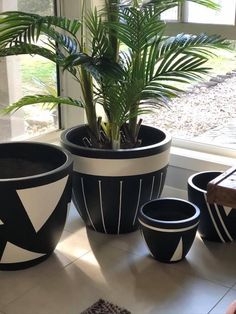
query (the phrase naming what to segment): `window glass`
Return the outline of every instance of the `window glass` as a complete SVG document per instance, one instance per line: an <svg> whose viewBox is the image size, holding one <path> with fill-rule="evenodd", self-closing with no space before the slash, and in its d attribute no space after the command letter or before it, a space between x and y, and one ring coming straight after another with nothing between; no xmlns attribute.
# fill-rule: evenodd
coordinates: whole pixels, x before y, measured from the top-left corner
<svg viewBox="0 0 236 314"><path fill-rule="evenodd" d="M57 95L56 69L55 64L42 57L36 56L23 55L19 56L14 56L0 59L0 109L18 100L22 97L28 95L53 93ZM51 111L48 106L33 105L31 106L26 106L10 116L0 116L0 141L19 140L40 135L58 128L57 109ZM54 0L10 0L0 0L0 11L17 10L46 15L54 15ZM41 42L46 41L41 36Z"/></svg>
<svg viewBox="0 0 236 314"><path fill-rule="evenodd" d="M217 0L216 3L217 3L222 7L218 11L210 9L207 8L202 6L195 3L188 3L187 6L188 9L187 22L201 23L212 24L217 24L234 25L235 23L235 16L236 0Z"/></svg>
<svg viewBox="0 0 236 314"><path fill-rule="evenodd" d="M178 8L176 7L171 9L170 9L161 14L161 19L169 21L176 21L178 17Z"/></svg>
<svg viewBox="0 0 236 314"><path fill-rule="evenodd" d="M143 119L145 124L153 125L164 129L170 132L174 138L202 143L234 149L236 149L236 58L236 49L233 52L217 51L217 56L213 60L209 61L207 65L212 68L210 75L206 77L203 82L193 84L187 88L187 92L180 94L178 98L173 99L169 104L169 108L160 108L154 113L150 115L144 115ZM236 48L235 43L232 42L232 46Z"/></svg>

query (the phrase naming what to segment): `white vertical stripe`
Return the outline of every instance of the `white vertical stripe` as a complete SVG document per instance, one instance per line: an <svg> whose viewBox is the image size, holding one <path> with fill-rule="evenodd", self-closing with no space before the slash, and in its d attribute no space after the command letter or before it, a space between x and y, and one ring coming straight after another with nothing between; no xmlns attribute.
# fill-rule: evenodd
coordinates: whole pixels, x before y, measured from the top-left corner
<svg viewBox="0 0 236 314"><path fill-rule="evenodd" d="M122 193L123 181L120 181L120 190L119 205L119 210L118 225L117 234L119 234L120 230L121 213L122 205Z"/></svg>
<svg viewBox="0 0 236 314"><path fill-rule="evenodd" d="M150 200L152 200L153 194L154 185L155 181L155 176L153 176L152 183L150 196Z"/></svg>
<svg viewBox="0 0 236 314"><path fill-rule="evenodd" d="M157 198L159 198L161 193L161 189L163 178L163 173L161 173L160 178L159 186L157 196Z"/></svg>
<svg viewBox="0 0 236 314"><path fill-rule="evenodd" d="M206 193L204 193L205 202L208 209L209 214L211 218L212 222L219 237L224 244L225 242L225 241L222 236L218 228L213 216L211 212L211 209L208 202L207 203Z"/></svg>
<svg viewBox="0 0 236 314"><path fill-rule="evenodd" d="M101 214L102 222L105 234L106 233L107 233L104 220L103 208L102 199L102 191L101 184L101 180L99 180L99 192L100 204Z"/></svg>
<svg viewBox="0 0 236 314"><path fill-rule="evenodd" d="M85 206L86 212L90 221L91 224L95 231L97 231L94 225L89 212L86 199L84 187L83 177L81 177L81 181L82 189L83 198Z"/></svg>
<svg viewBox="0 0 236 314"><path fill-rule="evenodd" d="M230 241L233 242L233 239L228 231L228 230L225 225L221 215L219 211L218 205L215 203L214 202L215 209L220 220L223 228Z"/></svg>
<svg viewBox="0 0 236 314"><path fill-rule="evenodd" d="M81 210L76 199L75 194L73 189L72 192L72 199L75 206L78 211L79 214L82 218L83 216L81 212Z"/></svg>
<svg viewBox="0 0 236 314"><path fill-rule="evenodd" d="M137 204L135 213L133 221L133 226L135 223L138 212L140 201L141 192L142 184L142 179L140 179L139 182L139 190Z"/></svg>

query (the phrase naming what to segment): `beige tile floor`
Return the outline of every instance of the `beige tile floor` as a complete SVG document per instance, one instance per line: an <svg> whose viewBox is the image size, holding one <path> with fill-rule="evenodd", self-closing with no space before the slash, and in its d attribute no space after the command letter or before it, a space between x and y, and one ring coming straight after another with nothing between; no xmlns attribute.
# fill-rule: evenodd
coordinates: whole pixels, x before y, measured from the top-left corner
<svg viewBox="0 0 236 314"><path fill-rule="evenodd" d="M118 236L100 234L86 229L76 210L72 206L63 235L54 254L46 261L29 269L12 272L0 272L0 314L78 314L100 298L103 298L126 308L134 314L224 314L229 303L236 299L236 243L224 244L204 242L197 236L192 248L184 261L174 264L162 264L151 258L139 232Z"/></svg>

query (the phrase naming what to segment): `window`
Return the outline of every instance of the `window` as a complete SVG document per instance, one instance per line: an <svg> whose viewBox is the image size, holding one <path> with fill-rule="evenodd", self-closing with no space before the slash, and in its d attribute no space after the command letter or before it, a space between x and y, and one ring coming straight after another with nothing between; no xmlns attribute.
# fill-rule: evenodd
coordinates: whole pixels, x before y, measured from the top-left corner
<svg viewBox="0 0 236 314"><path fill-rule="evenodd" d="M212 24L225 24L234 25L235 21L235 16L236 0L218 0L217 3L221 6L220 10L216 11L212 11L212 10L199 5L195 3L188 3L187 7L188 13L187 18L187 22L201 23Z"/></svg>
<svg viewBox="0 0 236 314"><path fill-rule="evenodd" d="M57 83L56 68L54 63L50 62L44 58L37 56L22 55L10 57L0 59L0 108L2 108L26 95L41 94L47 93L48 91L57 93ZM43 134L58 128L58 119L57 110L51 111L49 108L36 105L27 106L10 116L0 116L0 141L19 140ZM53 15L55 10L54 5L54 0L10 0L0 0L0 11L17 10L47 15ZM42 42L45 39L41 38Z"/></svg>
<svg viewBox="0 0 236 314"><path fill-rule="evenodd" d="M144 123L167 129L172 134L174 144L182 147L200 149L204 151L215 151L216 146L218 152L235 155L236 149L236 108L235 104L236 96L236 51L235 47L236 33L235 19L236 9L236 0L221 1L217 0L221 7L220 11L214 11L193 3L188 3L187 7L182 7L181 17L182 21L171 21L168 25L167 30L169 35L174 35L181 32L190 33L198 33L205 32L209 34L219 34L232 40L232 52L217 51L217 56L208 62L208 66L212 68L210 75L205 77L206 81L189 87L186 94L181 95L170 103L170 109L160 108L156 114L144 116Z"/></svg>

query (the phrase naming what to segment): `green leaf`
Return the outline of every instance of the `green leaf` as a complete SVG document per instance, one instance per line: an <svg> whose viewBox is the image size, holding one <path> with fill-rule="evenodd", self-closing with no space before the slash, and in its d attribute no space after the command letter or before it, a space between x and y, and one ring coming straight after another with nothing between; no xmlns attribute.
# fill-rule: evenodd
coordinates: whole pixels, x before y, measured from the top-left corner
<svg viewBox="0 0 236 314"><path fill-rule="evenodd" d="M5 114L13 113L20 109L21 108L27 105L51 103L52 104L52 108L59 104L65 104L74 106L79 107L84 107L84 105L81 101L73 99L69 97L63 97L51 95L36 95L32 96L26 96L22 98L18 101L12 104L5 108L1 111Z"/></svg>

